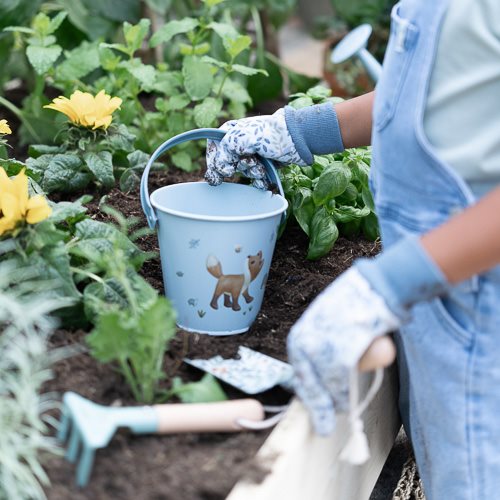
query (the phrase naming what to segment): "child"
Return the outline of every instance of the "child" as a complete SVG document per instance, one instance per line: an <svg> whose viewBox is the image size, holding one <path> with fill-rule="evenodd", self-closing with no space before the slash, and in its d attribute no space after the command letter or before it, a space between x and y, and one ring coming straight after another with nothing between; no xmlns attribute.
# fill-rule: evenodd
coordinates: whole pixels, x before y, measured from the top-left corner
<svg viewBox="0 0 500 500"><path fill-rule="evenodd" d="M333 106L328 103L296 111L288 106L272 115L229 122L223 126L227 133L208 160L207 180L215 184L238 168L248 169L248 157L242 165L239 156L258 154L285 163L311 164L314 154L325 154L372 143L371 181L385 250L375 259L358 261L319 295L291 330L288 344L289 356L298 376L296 391L310 412L315 429L322 435L333 431L335 410L346 408L347 375L373 339L398 329L396 336L401 385L400 406L406 430L411 437L427 500L484 500L498 498L500 485L500 227L500 4L497 0L402 0L392 10L391 34L377 91ZM250 175L260 179L262 172L250 164Z"/></svg>

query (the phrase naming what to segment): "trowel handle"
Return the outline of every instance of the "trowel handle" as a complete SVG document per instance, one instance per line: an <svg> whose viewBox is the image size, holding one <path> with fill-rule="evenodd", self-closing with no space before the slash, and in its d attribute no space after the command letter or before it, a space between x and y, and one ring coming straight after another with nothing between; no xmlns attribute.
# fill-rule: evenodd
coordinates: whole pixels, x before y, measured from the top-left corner
<svg viewBox="0 0 500 500"><path fill-rule="evenodd" d="M379 368L384 368L392 364L396 356L396 349L394 343L390 337L386 335L375 339L370 345L363 355L358 363L358 369L362 372L373 371Z"/></svg>
<svg viewBox="0 0 500 500"><path fill-rule="evenodd" d="M240 418L257 422L263 420L265 413L262 404L254 399L241 399L236 400L208 403L180 404L166 404L152 406L157 416L157 434L167 434L191 432L238 432L246 429L237 423Z"/></svg>
<svg viewBox="0 0 500 500"><path fill-rule="evenodd" d="M156 149L151 156L143 172L140 187L141 204L150 228L154 229L157 222L157 217L150 201L148 183L149 173L153 163L163 155L167 151L173 147L182 143L193 140L208 139L219 141L224 137L225 132L219 129L211 128L203 128L189 131L179 134L167 140ZM264 157L259 157L260 162L264 165L269 183L276 185L280 195L284 197L284 193L279 176L272 160ZM283 220L287 216L284 213Z"/></svg>

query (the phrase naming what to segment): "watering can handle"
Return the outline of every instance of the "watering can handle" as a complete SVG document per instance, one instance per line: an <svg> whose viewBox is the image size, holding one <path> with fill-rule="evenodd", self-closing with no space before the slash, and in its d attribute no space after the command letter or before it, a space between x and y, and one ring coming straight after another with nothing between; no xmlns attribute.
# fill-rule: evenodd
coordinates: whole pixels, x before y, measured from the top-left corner
<svg viewBox="0 0 500 500"><path fill-rule="evenodd" d="M150 228L154 229L157 222L157 218L150 201L148 185L149 172L154 162L168 150L177 145L191 140L208 139L219 141L224 137L225 132L219 129L211 128L202 128L184 132L169 139L158 147L151 156L144 170L142 175L140 188L141 204ZM266 170L267 176L270 183L276 185L280 193L284 198L284 193L278 173L272 161L267 158L261 157L259 158Z"/></svg>

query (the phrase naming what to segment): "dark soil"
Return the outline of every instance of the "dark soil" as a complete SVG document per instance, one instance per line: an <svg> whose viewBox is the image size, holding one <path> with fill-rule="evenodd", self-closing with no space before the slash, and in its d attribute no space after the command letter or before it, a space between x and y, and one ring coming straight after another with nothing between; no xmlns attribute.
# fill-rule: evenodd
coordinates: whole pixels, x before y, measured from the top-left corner
<svg viewBox="0 0 500 500"><path fill-rule="evenodd" d="M84 490L74 488L75 468L61 458L51 458L46 467L53 487L47 490L49 500L113 499L166 500L223 500L241 476L255 468L252 459L267 436L266 432L228 434L197 434L166 436L133 436L125 432L119 432L107 448L97 452L90 483ZM306 261L307 239L298 227L289 226L277 244L261 311L248 333L225 337L213 337L180 331L171 343L164 366L169 377L176 375L185 380L198 380L202 373L182 363L182 357L207 358L217 354L232 358L236 354L238 346L243 345L286 361L286 336L291 326L314 297L358 257L375 255L379 250L378 244L364 240L340 238L329 255L316 262ZM129 391L121 378L111 366L99 364L84 352L58 363L55 367L55 378L47 388L62 393L69 390L74 391L99 403L110 405L134 405ZM128 217L137 216L144 223L138 190L127 194L113 189L102 201L118 209ZM150 184L152 189L168 184L191 180L193 176L181 172L165 171L152 174ZM142 274L158 290L163 291L161 268L158 257L144 264ZM52 338L53 345L84 345L86 332L80 330L75 332L59 331ZM275 389L259 396L260 401L284 404L291 396L282 389ZM94 193L95 197L89 206L91 216L100 220L110 220L99 209L100 193ZM142 249L158 252L156 236L152 234L138 241ZM246 396L234 389L223 386L231 398Z"/></svg>

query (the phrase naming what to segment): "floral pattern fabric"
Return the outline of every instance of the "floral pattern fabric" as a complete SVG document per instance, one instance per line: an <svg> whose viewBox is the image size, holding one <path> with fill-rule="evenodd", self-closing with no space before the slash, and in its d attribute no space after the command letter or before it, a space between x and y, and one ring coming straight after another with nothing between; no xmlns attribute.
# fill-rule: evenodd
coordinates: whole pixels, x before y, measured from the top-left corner
<svg viewBox="0 0 500 500"><path fill-rule="evenodd" d="M356 268L351 268L336 280L315 299L291 330L288 339L288 357L295 371L295 391L310 413L315 430L322 435L329 435L335 428L335 412L346 412L349 408L349 374L374 339L398 328L401 322L388 308L383 298L373 290Z"/></svg>
<svg viewBox="0 0 500 500"><path fill-rule="evenodd" d="M219 142L209 140L207 144L207 168L205 179L211 185L218 185L226 178L232 177L235 173L239 172L251 179L254 186L261 189L268 189L264 166L258 161L258 156L269 158L284 165L294 164L305 165L298 153L287 128L283 109L280 109L272 115L246 118L227 122L220 127L227 135Z"/></svg>

